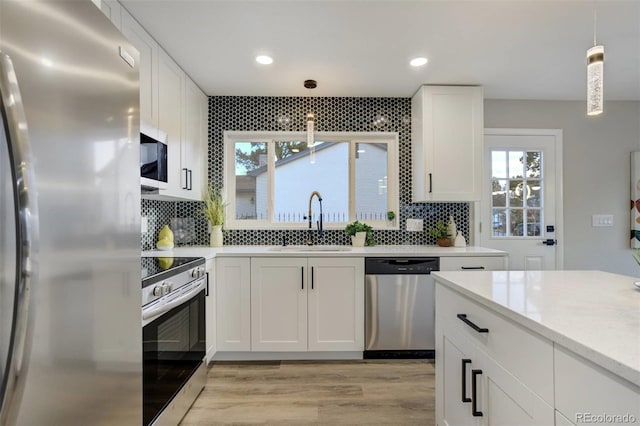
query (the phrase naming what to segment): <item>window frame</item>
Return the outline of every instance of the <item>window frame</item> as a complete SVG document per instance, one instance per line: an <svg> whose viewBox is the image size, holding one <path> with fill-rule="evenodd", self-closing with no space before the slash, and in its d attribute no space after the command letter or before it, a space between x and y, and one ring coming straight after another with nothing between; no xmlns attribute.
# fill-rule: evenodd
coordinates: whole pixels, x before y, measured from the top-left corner
<svg viewBox="0 0 640 426"><path fill-rule="evenodd" d="M275 159L273 153L275 142L300 141L306 140L306 132L241 131L224 131L224 187L221 192L227 204L225 222L225 228L242 230L251 229L300 229L305 226L305 222L276 222L273 218L274 211L275 181ZM348 163L349 189L349 218L348 222L325 222L325 229L343 229L347 224L356 220L355 215L356 202L355 193L355 179L356 143L387 143L387 211L394 211L397 217L393 221L381 220L366 220L366 223L376 229L399 230L399 156L398 152L399 136L397 132L315 132L315 139L328 142L348 143L349 159ZM236 142L267 143L267 185L268 191L267 220L252 219L236 220L236 203L235 146Z"/></svg>

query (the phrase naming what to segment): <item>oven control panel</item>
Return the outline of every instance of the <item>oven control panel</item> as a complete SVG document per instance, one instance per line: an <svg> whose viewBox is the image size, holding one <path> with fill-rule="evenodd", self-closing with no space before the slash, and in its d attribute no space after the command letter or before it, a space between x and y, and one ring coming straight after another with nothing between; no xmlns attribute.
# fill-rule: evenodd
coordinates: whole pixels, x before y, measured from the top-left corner
<svg viewBox="0 0 640 426"><path fill-rule="evenodd" d="M142 288L142 307L160 298L180 289L182 287L204 276L206 272L205 266L200 264L176 273L167 277L166 274L157 281Z"/></svg>

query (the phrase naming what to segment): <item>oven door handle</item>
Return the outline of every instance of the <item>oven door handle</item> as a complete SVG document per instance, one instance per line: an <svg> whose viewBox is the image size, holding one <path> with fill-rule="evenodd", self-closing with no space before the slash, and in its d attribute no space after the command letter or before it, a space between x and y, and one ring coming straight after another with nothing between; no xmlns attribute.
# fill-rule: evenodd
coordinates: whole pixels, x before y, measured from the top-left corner
<svg viewBox="0 0 640 426"><path fill-rule="evenodd" d="M143 326L153 321L157 318L179 305L192 298L205 288L205 279L199 279L198 284L186 293L166 303L155 308L147 309L143 310L142 317Z"/></svg>

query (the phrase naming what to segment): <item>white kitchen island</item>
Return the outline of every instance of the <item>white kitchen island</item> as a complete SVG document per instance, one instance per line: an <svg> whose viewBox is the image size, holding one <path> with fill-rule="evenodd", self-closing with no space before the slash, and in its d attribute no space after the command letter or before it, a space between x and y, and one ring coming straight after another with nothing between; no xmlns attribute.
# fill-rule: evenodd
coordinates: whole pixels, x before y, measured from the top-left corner
<svg viewBox="0 0 640 426"><path fill-rule="evenodd" d="M566 425L588 423L611 424L640 424L640 293L634 285L635 278L597 271L481 271L477 272L439 272L433 274L436 281L436 416L439 426L464 424L483 425Z"/></svg>

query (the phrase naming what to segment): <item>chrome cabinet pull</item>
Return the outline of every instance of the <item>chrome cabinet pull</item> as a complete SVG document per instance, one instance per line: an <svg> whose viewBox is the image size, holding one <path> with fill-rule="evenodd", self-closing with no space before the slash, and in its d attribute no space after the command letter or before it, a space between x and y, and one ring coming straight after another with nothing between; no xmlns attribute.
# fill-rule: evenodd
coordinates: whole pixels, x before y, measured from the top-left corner
<svg viewBox="0 0 640 426"><path fill-rule="evenodd" d="M478 326L474 323L468 319L466 314L457 314L457 317L461 320L466 324L479 333L488 333L490 329L484 328L482 328Z"/></svg>
<svg viewBox="0 0 640 426"><path fill-rule="evenodd" d="M464 270L484 270L485 268L484 266L480 266L468 267L462 266L461 269Z"/></svg>

